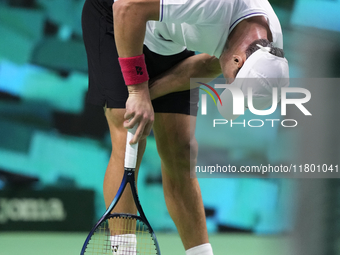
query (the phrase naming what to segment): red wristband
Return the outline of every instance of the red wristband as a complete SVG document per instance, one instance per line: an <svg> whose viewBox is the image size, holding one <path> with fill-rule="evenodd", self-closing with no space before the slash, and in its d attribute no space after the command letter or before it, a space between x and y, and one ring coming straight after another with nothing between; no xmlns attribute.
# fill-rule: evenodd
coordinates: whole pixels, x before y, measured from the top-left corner
<svg viewBox="0 0 340 255"><path fill-rule="evenodd" d="M133 85L142 83L149 80L149 78L145 62L144 54L141 55L132 57L124 58L118 58L121 68L121 69L125 82L126 85Z"/></svg>

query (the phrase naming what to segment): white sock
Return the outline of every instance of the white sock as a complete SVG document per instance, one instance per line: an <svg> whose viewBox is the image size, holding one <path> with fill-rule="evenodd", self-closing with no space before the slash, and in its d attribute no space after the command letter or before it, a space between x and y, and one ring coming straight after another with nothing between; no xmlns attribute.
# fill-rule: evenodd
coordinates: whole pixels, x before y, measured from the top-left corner
<svg viewBox="0 0 340 255"><path fill-rule="evenodd" d="M210 243L206 243L206 244L201 245L191 248L187 250L186 251L186 255L213 255L213 250Z"/></svg>
<svg viewBox="0 0 340 255"><path fill-rule="evenodd" d="M137 253L136 249L137 245L137 241L136 236L135 234L122 234L124 235L120 235L110 236L111 248L113 255L123 255L129 253L127 254L136 255Z"/></svg>

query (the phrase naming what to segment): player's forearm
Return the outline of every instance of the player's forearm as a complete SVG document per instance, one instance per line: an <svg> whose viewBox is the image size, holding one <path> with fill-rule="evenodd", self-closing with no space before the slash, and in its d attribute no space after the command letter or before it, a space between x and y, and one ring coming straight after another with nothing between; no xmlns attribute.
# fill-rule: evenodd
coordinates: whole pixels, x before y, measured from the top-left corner
<svg viewBox="0 0 340 255"><path fill-rule="evenodd" d="M141 55L143 50L143 42L145 34L146 24L147 21L144 12L137 13L136 6L132 1L126 1L122 0L114 3L113 6L114 28L116 45L119 57L129 57Z"/></svg>
<svg viewBox="0 0 340 255"><path fill-rule="evenodd" d="M151 100L167 94L174 92L183 91L191 89L200 86L200 84L190 86L190 78L215 78L219 76L221 72L218 59L212 57L207 54L199 54L185 59L173 68L161 75L151 82L150 87L150 94Z"/></svg>
<svg viewBox="0 0 340 255"><path fill-rule="evenodd" d="M134 57L143 54L143 45L146 29L146 24L148 20L154 19L158 19L159 5L158 0L121 0L114 3L112 7L113 8L114 28L116 45L119 57L122 58ZM130 93L134 91L143 90L148 90L147 82L143 82L143 86L136 85L132 85L128 87Z"/></svg>

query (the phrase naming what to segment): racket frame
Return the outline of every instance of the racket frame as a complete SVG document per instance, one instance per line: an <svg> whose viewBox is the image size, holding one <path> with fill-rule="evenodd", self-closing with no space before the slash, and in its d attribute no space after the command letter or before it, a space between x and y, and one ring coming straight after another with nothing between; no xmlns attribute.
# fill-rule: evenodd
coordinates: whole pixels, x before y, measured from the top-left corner
<svg viewBox="0 0 340 255"><path fill-rule="evenodd" d="M132 130L128 130L127 137L126 148L124 173L122 181L116 195L107 209L103 215L95 225L90 232L85 241L81 251L80 255L84 255L88 244L92 236L100 224L107 219L114 217L129 217L133 218L138 219L144 222L148 228L152 238L155 244L157 255L161 255L158 242L155 234L151 226L146 217L139 200L137 193L135 177L135 168L137 156L137 152L138 144L130 145L129 142L132 138L135 132L136 128L135 126ZM118 202L122 195L128 183L129 183L137 210L139 213L139 217L138 215L123 213L117 213L111 214L111 212L114 208Z"/></svg>

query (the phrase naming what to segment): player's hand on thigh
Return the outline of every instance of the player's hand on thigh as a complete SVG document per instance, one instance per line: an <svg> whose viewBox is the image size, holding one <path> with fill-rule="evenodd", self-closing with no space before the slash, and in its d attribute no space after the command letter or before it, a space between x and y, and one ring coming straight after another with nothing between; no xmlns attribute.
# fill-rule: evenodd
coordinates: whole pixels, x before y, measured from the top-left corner
<svg viewBox="0 0 340 255"><path fill-rule="evenodd" d="M154 112L153 107L151 102L148 88L146 83L146 89L142 88L145 86L144 84L133 86L129 86L129 96L126 102L126 111L124 117L125 121L124 122L124 127L128 129L133 128L137 123L138 125L135 135L130 142L130 144L136 144L140 139L144 139L150 134L154 119ZM136 87L138 86L144 86L142 87Z"/></svg>

